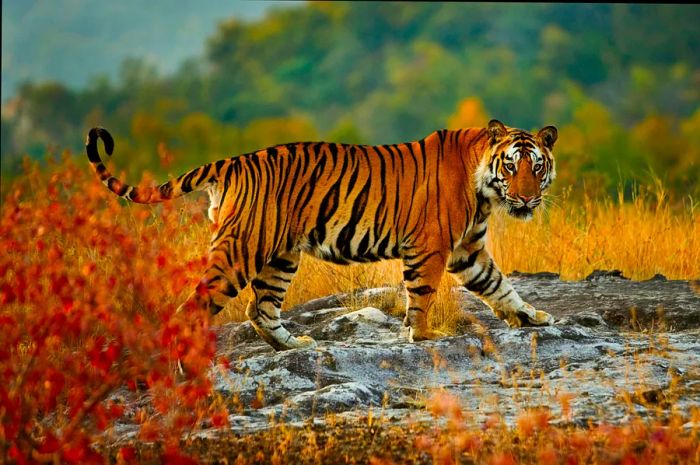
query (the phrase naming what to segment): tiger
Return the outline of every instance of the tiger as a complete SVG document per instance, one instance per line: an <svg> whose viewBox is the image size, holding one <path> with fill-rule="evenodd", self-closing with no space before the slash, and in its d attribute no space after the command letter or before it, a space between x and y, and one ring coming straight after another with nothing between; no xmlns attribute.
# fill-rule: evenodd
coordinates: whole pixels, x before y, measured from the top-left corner
<svg viewBox="0 0 700 465"><path fill-rule="evenodd" d="M417 141L391 145L364 145L324 142L299 142L272 146L265 149L208 163L155 187L131 186L112 175L104 165L96 143L101 138L107 155L113 153L114 141L108 130L97 126L89 131L86 142L87 157L100 180L111 192L128 201L145 204L163 202L194 191L207 191L210 197L209 218L214 224L205 270L198 284L179 309L192 305L217 315L249 283L254 294L245 312L257 334L277 351L317 346L310 336L292 335L280 321L283 298L299 265L301 252L336 264L365 263L388 259L401 259L403 267L403 284L407 295L404 321L410 342L439 338L443 334L428 328L428 316L436 298L436 290L445 271L456 277L458 283L486 303L497 317L511 327L554 324L553 316L523 301L505 274L499 270L486 246L487 221L494 208L501 208L514 217L529 220L556 176L553 148L558 136L555 126L545 126L536 133L506 126L498 120L491 120L486 128L441 129Z"/></svg>

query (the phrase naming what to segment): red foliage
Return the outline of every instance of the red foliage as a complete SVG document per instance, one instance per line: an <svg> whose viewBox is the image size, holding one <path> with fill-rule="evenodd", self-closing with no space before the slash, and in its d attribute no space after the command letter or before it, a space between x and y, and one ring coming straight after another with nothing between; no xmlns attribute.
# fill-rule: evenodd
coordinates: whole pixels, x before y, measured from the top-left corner
<svg viewBox="0 0 700 465"><path fill-rule="evenodd" d="M613 463L619 465L697 463L700 451L695 433L682 429L683 422L673 419L665 424L660 421L635 418L623 425L602 424L588 428L552 426L549 411L542 408L528 408L521 411L512 427L502 422L497 415L491 415L480 425L470 423L468 412L462 412L459 399L444 391L438 391L426 402L426 407L436 419L448 420L429 434L424 434L416 437L415 448L429 453L434 463L459 463L458 457L469 457L473 463L485 463L493 465L513 465L517 463L535 463L543 465L568 465Z"/></svg>
<svg viewBox="0 0 700 465"><path fill-rule="evenodd" d="M101 432L110 428L126 412L114 394L123 387L135 392L146 383L152 402L143 424L148 425L144 434L171 443L179 439L183 431L208 418L211 384L206 376L215 351L215 339L210 332L208 315L193 308L176 315L176 307L198 280L200 258L180 256L192 247L173 240L172 231L205 226L203 215L184 221L179 207L164 205L155 216L149 207L127 208L95 179L88 167L78 167L67 157L47 174L30 165L25 176L7 189L0 216L0 344L0 445L0 453L16 464L53 459L67 463L101 463L105 460L90 445L99 441ZM187 368L185 378L175 383L174 370L178 356ZM134 460L134 450L122 448L119 459L126 464ZM213 425L227 424L223 412L214 412ZM183 456L171 455L177 463L191 463ZM155 408L165 415L154 415Z"/></svg>

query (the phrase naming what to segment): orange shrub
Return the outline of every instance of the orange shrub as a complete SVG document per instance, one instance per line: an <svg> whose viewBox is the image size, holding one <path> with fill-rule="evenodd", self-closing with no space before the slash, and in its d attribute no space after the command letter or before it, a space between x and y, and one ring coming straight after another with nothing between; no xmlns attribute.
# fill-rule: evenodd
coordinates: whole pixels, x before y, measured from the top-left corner
<svg viewBox="0 0 700 465"><path fill-rule="evenodd" d="M175 314L176 303L189 290L203 264L197 255L184 256L167 238L165 231L180 231L183 236L191 234L190 215L170 205L158 209L159 221L153 221L151 209L130 210L99 184L85 168L78 168L67 156L60 164L45 172L28 164L25 178L10 187L2 205L0 220L0 351L0 453L18 463L40 460L56 460L69 463L101 463L104 459L89 446L127 412L116 392L130 390L135 395L147 388L152 400L141 412L128 412L143 423L142 434L151 439L178 440L183 430L194 426L214 414L213 424L226 424L209 406L210 382L206 375L215 347L207 315L192 311ZM177 358L187 367L182 380L175 380Z"/></svg>

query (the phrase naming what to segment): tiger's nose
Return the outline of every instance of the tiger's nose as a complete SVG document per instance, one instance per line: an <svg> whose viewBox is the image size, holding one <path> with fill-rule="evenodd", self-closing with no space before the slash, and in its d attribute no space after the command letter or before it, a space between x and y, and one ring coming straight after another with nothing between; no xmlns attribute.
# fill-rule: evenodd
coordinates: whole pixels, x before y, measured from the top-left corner
<svg viewBox="0 0 700 465"><path fill-rule="evenodd" d="M534 194L530 196L526 195L519 194L518 197L526 204L535 198Z"/></svg>

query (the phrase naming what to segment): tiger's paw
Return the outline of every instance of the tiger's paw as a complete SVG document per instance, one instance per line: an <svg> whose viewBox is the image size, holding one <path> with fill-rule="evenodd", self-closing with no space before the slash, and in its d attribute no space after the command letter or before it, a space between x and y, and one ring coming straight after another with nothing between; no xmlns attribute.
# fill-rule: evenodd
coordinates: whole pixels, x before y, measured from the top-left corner
<svg viewBox="0 0 700 465"><path fill-rule="evenodd" d="M317 342L309 336L299 336L297 337L292 337L284 346L281 350L302 349L312 349L318 346Z"/></svg>
<svg viewBox="0 0 700 465"><path fill-rule="evenodd" d="M541 326L554 325L554 317L550 314L543 311L537 310L529 304L525 304L525 307L519 311L508 314L504 319L510 327Z"/></svg>
<svg viewBox="0 0 700 465"><path fill-rule="evenodd" d="M447 334L440 331L435 330L423 329L417 330L412 327L409 327L409 337L408 335L409 342L417 342L427 340L434 340L442 338L447 336Z"/></svg>

